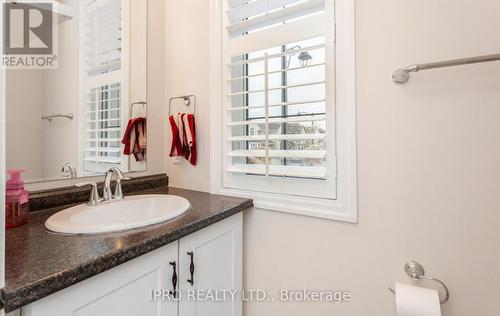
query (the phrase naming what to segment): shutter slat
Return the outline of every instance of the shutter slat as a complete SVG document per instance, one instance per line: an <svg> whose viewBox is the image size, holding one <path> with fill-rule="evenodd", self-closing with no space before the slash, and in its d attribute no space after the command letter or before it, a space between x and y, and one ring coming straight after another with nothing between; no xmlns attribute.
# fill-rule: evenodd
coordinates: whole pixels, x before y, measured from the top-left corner
<svg viewBox="0 0 500 316"><path fill-rule="evenodd" d="M269 150L269 157L274 158L294 158L317 159L324 159L326 156L326 150ZM265 150L234 150L229 153L228 156L233 157L265 157Z"/></svg>
<svg viewBox="0 0 500 316"><path fill-rule="evenodd" d="M227 27L231 36L236 36L275 24L296 18L323 11L325 6L324 0L310 0L305 2L301 3L259 16L251 19L240 19L239 22L234 23Z"/></svg>
<svg viewBox="0 0 500 316"><path fill-rule="evenodd" d="M311 16L305 17L292 23L278 25L263 31L251 33L244 36L235 37L228 40L227 45L228 45L227 52L229 57L239 56L244 55L250 52L258 51L285 44L292 43L324 35L327 28L326 15L323 13ZM333 25L334 21L328 21L329 25Z"/></svg>
<svg viewBox="0 0 500 316"><path fill-rule="evenodd" d="M326 102L326 99L320 99L318 100L299 101L289 102L285 102L277 104L271 104L267 107L277 107L290 106L301 105L319 103ZM263 105L257 105L255 106L251 105L253 106L232 107L231 107L226 110L231 111L245 110L258 109L265 108L265 106Z"/></svg>
<svg viewBox="0 0 500 316"><path fill-rule="evenodd" d="M90 142L119 142L123 139L119 138L104 138L106 139L100 138L86 138L85 141Z"/></svg>
<svg viewBox="0 0 500 316"><path fill-rule="evenodd" d="M280 73L284 72L288 72L296 70L300 70L310 68L322 66L323 66L327 65L324 63L316 63L318 64L314 64L305 66L293 67L291 68L278 70L269 72L268 75ZM256 73L258 74L254 74L245 76L236 77L226 79L229 81L234 81L246 79L256 77L264 76L266 74L264 73Z"/></svg>
<svg viewBox="0 0 500 316"><path fill-rule="evenodd" d="M269 135L269 140L321 140L326 138L326 134L280 134L276 135ZM229 138L228 141L261 141L265 140L265 135L250 135L248 136L234 136Z"/></svg>
<svg viewBox="0 0 500 316"><path fill-rule="evenodd" d="M101 156L91 156L84 158L84 161L100 163L107 163L120 164L121 162L121 157L117 157Z"/></svg>
<svg viewBox="0 0 500 316"><path fill-rule="evenodd" d="M119 131L122 129L119 127L115 128L100 128L96 129L86 130L86 132L114 132ZM104 122L108 120L104 119L99 122Z"/></svg>
<svg viewBox="0 0 500 316"><path fill-rule="evenodd" d="M316 115L304 115L282 118L269 118L269 124L283 123L304 122L318 121L322 121L326 120L326 116L323 114ZM228 126L241 126L255 124L264 124L266 119L251 119L253 120L239 121L227 123Z"/></svg>
<svg viewBox="0 0 500 316"><path fill-rule="evenodd" d="M90 147L84 150L87 152L98 152L115 153L119 153L121 152L121 148L116 148L98 147Z"/></svg>
<svg viewBox="0 0 500 316"><path fill-rule="evenodd" d="M236 6L227 11L227 15L232 23L238 22L243 20L248 19L254 16L261 15L280 8L302 1L303 0L254 0L242 5Z"/></svg>
<svg viewBox="0 0 500 316"><path fill-rule="evenodd" d="M324 79L323 81L314 82L298 84L282 86L267 89L267 91L272 91L279 90L296 88L301 87L310 86L314 85L325 84L325 83ZM254 93L258 93L266 91L264 88L260 90L241 91L228 94L228 96L233 96L244 95Z"/></svg>
<svg viewBox="0 0 500 316"><path fill-rule="evenodd" d="M324 44L318 44L320 45L315 45L301 48L293 50L294 51L289 51L273 54L268 55L268 59L280 58L284 56L294 55L303 52L326 48ZM266 57L258 57L256 58L244 59L236 62L230 63L231 67L244 65L247 64L264 61ZM287 72L291 69L286 69ZM271 75L272 72L267 73Z"/></svg>

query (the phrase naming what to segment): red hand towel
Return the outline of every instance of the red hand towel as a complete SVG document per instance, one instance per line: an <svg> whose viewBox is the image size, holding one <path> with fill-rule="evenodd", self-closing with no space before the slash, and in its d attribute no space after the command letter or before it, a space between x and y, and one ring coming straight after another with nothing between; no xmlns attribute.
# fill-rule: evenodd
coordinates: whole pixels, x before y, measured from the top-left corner
<svg viewBox="0 0 500 316"><path fill-rule="evenodd" d="M123 137L121 142L124 146L123 155L129 155L134 154L137 161L142 161L144 156L145 150L145 143L143 144L140 143L140 137L138 137L139 132L143 134L146 124L146 118L142 117L131 119L129 120Z"/></svg>
<svg viewBox="0 0 500 316"><path fill-rule="evenodd" d="M172 134L172 141L171 148L169 156L171 157L178 156L183 156L182 145L180 138L179 128L176 123L173 115L172 114L169 118Z"/></svg>
<svg viewBox="0 0 500 316"><path fill-rule="evenodd" d="M178 156L183 157L187 160L193 165L197 165L197 157L196 138L195 123L194 114L178 113L179 123L177 124L172 114L169 118L172 134L172 143L170 153L170 157Z"/></svg>
<svg viewBox="0 0 500 316"><path fill-rule="evenodd" d="M136 160L136 161L141 162L145 160L146 147L147 143L146 138L146 123L145 118L144 121L140 120L136 122L135 135L133 145L133 149L132 151Z"/></svg>
<svg viewBox="0 0 500 316"><path fill-rule="evenodd" d="M193 114L188 114L187 116L188 128L187 135L186 140L187 138L187 144L190 150L190 154L188 159L189 161L192 165L196 165L197 163L197 156L196 137L195 118Z"/></svg>
<svg viewBox="0 0 500 316"><path fill-rule="evenodd" d="M189 160L190 150L188 143L187 136L188 125L186 121L187 114L185 113L181 113L183 114L179 114L179 124L181 128L182 154L183 157L187 160Z"/></svg>

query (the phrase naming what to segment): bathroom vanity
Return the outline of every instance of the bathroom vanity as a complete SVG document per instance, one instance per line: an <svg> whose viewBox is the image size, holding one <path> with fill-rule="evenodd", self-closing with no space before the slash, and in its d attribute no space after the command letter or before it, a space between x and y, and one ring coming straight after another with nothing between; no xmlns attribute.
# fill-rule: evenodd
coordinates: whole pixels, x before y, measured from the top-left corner
<svg viewBox="0 0 500 316"><path fill-rule="evenodd" d="M190 202L191 208L184 214L171 220L154 225L125 231L87 235L68 235L49 232L43 224L52 215L68 207L64 205L53 207L54 203L60 204L64 200L84 197L82 189L63 189L58 192L59 198L50 193L34 194L34 205L48 208L32 212L28 225L7 232L6 273L6 285L3 296L5 310L9 312L20 308L22 315L183 315L241 315L242 261L242 211L254 205L250 200L168 187L163 183L157 186L149 184L151 179L136 179L135 192L124 186L125 196L149 194L166 194L184 197ZM229 295L223 302L209 296L217 290L232 290L238 293L233 301Z"/></svg>

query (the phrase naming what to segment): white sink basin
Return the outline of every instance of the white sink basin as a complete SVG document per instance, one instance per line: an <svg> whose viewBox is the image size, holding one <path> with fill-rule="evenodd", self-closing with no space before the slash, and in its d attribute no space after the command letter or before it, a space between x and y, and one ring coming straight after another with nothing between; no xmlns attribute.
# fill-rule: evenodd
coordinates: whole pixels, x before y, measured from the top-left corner
<svg viewBox="0 0 500 316"><path fill-rule="evenodd" d="M84 204L69 208L52 215L45 223L45 227L51 231L55 232L71 234L92 234L117 231L141 227L165 221L181 215L189 209L190 203L184 198L178 196L168 195L140 195L127 197L120 201L106 202L97 206L88 206Z"/></svg>

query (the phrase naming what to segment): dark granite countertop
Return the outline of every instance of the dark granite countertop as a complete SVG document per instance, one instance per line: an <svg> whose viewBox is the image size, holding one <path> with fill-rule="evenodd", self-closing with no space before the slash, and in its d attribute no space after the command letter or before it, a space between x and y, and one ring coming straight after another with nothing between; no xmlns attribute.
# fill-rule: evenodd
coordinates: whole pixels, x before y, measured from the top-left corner
<svg viewBox="0 0 500 316"><path fill-rule="evenodd" d="M170 221L142 228L119 232L94 235L64 235L52 233L46 230L43 224L48 217L69 206L59 206L30 213L28 224L14 229L7 230L6 234L5 279L6 285L2 293L2 300L6 312L9 312L98 274L174 241L212 224L253 206L252 200L217 195L201 192L169 187L163 184L159 187L144 189L125 195L146 194L170 194L184 197L190 201L192 208L183 215Z"/></svg>

